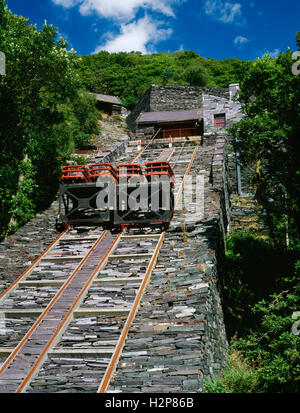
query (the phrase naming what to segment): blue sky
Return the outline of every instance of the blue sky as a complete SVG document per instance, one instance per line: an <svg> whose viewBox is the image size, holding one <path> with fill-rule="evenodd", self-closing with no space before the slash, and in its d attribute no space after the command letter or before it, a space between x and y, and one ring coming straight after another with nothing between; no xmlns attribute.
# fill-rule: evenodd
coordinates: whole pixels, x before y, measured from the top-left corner
<svg viewBox="0 0 300 413"><path fill-rule="evenodd" d="M177 50L193 50L202 56L223 59L233 57L244 59L252 59L262 56L267 50L273 57L288 47L296 51L295 38L296 31L300 31L300 0L275 1L269 0L24 0L7 0L8 7L15 13L29 18L30 24L36 24L40 28L45 20L59 29L60 33L79 54L90 54L102 50L107 50L111 52L138 50L143 53L164 52L173 52Z"/></svg>

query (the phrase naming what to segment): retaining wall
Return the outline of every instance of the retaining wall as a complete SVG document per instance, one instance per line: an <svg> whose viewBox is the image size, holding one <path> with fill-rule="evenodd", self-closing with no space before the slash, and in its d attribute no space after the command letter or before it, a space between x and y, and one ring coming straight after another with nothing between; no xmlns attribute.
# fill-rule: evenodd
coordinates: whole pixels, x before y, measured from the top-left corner
<svg viewBox="0 0 300 413"><path fill-rule="evenodd" d="M186 206L184 210L176 211L170 230L166 233L166 237L150 282L144 295L141 305L131 328L113 380L108 389L113 392L163 392L167 393L202 392L204 388L204 382L210 380L216 375L220 375L227 362L228 347L222 309L222 267L224 256L224 246L226 232L230 226L230 188L227 163L227 134L211 134L210 145L200 147L191 172L192 177L202 176L204 183L204 211L197 211L195 199ZM26 267L57 235L54 230L56 203L48 210L41 214L0 245L0 254L6 259L0 262L4 276L0 280L1 288L7 287L21 272L21 266ZM112 149L111 153L103 154L100 161L118 159L119 154L126 146L125 140ZM17 256L19 265L15 261Z"/></svg>
<svg viewBox="0 0 300 413"><path fill-rule="evenodd" d="M228 185L227 152L225 136L215 135L213 145L200 148L191 172L193 176L202 175L205 183L204 190L204 215L195 211L193 202L188 205L185 210L176 212L170 230L168 231L149 284L143 298L137 315L130 329L126 343L113 380L109 388L110 392L161 392L168 393L203 392L205 383L220 375L227 363L228 349L221 298L222 286L222 268L224 257L224 248L226 232L230 225L230 185Z"/></svg>

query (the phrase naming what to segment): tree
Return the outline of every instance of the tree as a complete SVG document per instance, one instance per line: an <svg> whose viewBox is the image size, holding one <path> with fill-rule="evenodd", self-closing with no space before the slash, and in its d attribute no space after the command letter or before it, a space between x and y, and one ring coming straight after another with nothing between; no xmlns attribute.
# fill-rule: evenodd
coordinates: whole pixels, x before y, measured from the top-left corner
<svg viewBox="0 0 300 413"><path fill-rule="evenodd" d="M207 83L208 77L206 72L204 68L198 64L192 63L194 64L189 65L185 71L184 76L185 80L192 86L205 86Z"/></svg>
<svg viewBox="0 0 300 413"><path fill-rule="evenodd" d="M163 86L167 85L168 81L174 76L174 73L171 67L169 65L163 72L162 76L163 82Z"/></svg>
<svg viewBox="0 0 300 413"><path fill-rule="evenodd" d="M6 76L0 77L0 194L0 237L22 225L41 207L47 206L52 200L57 188L60 162L59 158L65 158L69 156L79 141L88 140L90 133L94 133L97 129L96 109L92 102L92 97L85 97L81 91L82 85L77 69L79 65L79 58L73 50L67 51L67 43L62 39L56 40L58 30L46 23L40 31L34 26L28 24L28 20L9 11L4 0L0 0L0 50L6 54Z"/></svg>
<svg viewBox="0 0 300 413"><path fill-rule="evenodd" d="M293 334L291 329L295 321L292 318L293 313L298 311L300 302L299 297L299 274L296 285L285 285L285 289L259 302L252 308L252 312L258 320L257 326L243 337L233 342L232 349L240 351L248 362L256 368L257 386L256 392L269 393L300 393L300 351L300 337Z"/></svg>
<svg viewBox="0 0 300 413"><path fill-rule="evenodd" d="M193 51L179 51L172 53L155 53L151 55L143 55L137 52L125 53L124 52L111 54L105 51L102 51L97 54L88 56L82 56L79 72L82 82L91 92L102 93L112 95L118 95L127 109L131 110L143 94L152 84L161 85L206 85L216 87L227 87L231 83L237 82L237 73L241 72L244 62L238 59L228 59L220 61L212 59L205 59Z"/></svg>
<svg viewBox="0 0 300 413"><path fill-rule="evenodd" d="M269 227L275 241L284 244L286 231L288 229L292 242L296 245L300 237L300 165L299 161L300 145L299 137L300 131L300 76L294 76L291 71L293 63L292 52L289 50L275 59L267 55L251 64L240 81L241 87L240 99L244 112L247 116L232 127L232 132L237 141L235 145L240 154L241 163L252 165L254 170L253 181L256 197L267 212L269 219Z"/></svg>

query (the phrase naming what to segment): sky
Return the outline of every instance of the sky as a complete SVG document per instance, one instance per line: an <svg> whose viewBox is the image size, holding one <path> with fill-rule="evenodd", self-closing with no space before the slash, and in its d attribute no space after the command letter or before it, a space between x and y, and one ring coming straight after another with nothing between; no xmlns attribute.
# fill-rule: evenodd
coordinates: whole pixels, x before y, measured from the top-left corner
<svg viewBox="0 0 300 413"><path fill-rule="evenodd" d="M105 49L110 52L129 51L139 51L145 54L160 52L173 52L179 50L193 50L200 55L207 58L223 59L237 57L248 61L262 56L267 52L274 57L289 47L292 51L296 50L295 38L296 32L300 30L300 0L272 0L7 0L8 8L15 13L29 18L29 23L41 28L45 20L59 29L59 34L68 41L69 48L73 48L81 55L93 54Z"/></svg>

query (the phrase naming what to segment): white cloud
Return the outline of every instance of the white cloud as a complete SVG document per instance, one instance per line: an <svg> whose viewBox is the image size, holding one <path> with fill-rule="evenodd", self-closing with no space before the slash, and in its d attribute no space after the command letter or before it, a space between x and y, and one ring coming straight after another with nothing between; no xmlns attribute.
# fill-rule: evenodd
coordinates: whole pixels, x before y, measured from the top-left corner
<svg viewBox="0 0 300 413"><path fill-rule="evenodd" d="M104 18L110 18L116 20L127 22L134 18L139 8L143 8L145 10L151 10L171 17L175 17L173 6L178 5L188 0L52 0L55 4L60 5L66 8L70 8L80 4L80 13L83 15L88 15L96 12L100 16Z"/></svg>
<svg viewBox="0 0 300 413"><path fill-rule="evenodd" d="M176 18L175 11L175 7L189 0L51 0L55 4L61 6L67 9L77 6L82 16L86 16L91 14L95 14L102 18L113 20L112 31L102 36L102 43L96 48L95 53L101 50L106 50L110 52L127 51L140 51L145 54L154 52L156 44L163 40L167 39L173 32L169 25L169 21L165 18L164 22L159 21L158 14L164 15L168 18ZM144 11L144 18L137 19L138 11ZM96 25L92 25L92 31L97 32L98 28ZM148 16L146 13L155 12L155 15ZM118 25L118 34L114 31Z"/></svg>
<svg viewBox="0 0 300 413"><path fill-rule="evenodd" d="M271 51L268 50L263 52L261 51L258 52L257 57L259 58L263 58L264 56L268 56L273 58L277 58L278 57L280 53L280 49L276 48L275 50Z"/></svg>
<svg viewBox="0 0 300 413"><path fill-rule="evenodd" d="M104 44L100 45L96 48L95 53L105 50L111 53L123 51L128 52L135 51L139 51L144 54L153 53L155 44L168 38L172 34L172 30L161 28L161 22L153 21L147 15L145 17L131 23L121 25L120 33L116 35L110 33L106 35L107 40Z"/></svg>
<svg viewBox="0 0 300 413"><path fill-rule="evenodd" d="M268 55L273 58L277 58L280 53L280 51L278 48L273 51L271 52L268 52Z"/></svg>
<svg viewBox="0 0 300 413"><path fill-rule="evenodd" d="M233 3L221 0L206 0L204 8L205 8L205 13L220 21L224 23L240 23L242 16L242 7L240 3Z"/></svg>
<svg viewBox="0 0 300 413"><path fill-rule="evenodd" d="M70 8L75 6L76 4L80 3L81 0L53 0L51 1L57 5L60 5L66 8Z"/></svg>
<svg viewBox="0 0 300 413"><path fill-rule="evenodd" d="M249 42L249 38L248 40L247 38L240 35L238 36L234 39L234 45L238 45L236 46L242 45L248 42Z"/></svg>

